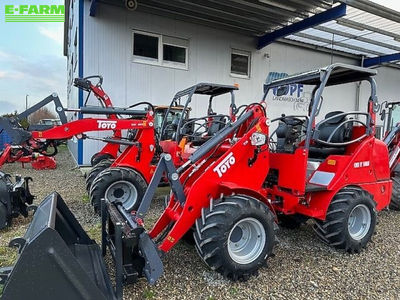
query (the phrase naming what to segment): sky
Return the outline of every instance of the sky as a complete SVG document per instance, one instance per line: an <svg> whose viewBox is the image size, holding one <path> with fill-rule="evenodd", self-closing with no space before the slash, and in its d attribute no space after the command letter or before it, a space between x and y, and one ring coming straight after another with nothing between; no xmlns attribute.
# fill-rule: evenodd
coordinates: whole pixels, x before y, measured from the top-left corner
<svg viewBox="0 0 400 300"><path fill-rule="evenodd" d="M14 111L14 110L23 111L25 107L25 99L28 94L28 104L33 105L54 92L58 93L60 98L65 105L66 102L66 92L67 82L66 59L63 55L63 23L5 23L4 18L4 4L64 4L64 0L48 0L47 2L43 0L4 0L0 7L0 115ZM375 2L393 9L400 11L400 1L396 0L375 0Z"/></svg>
<svg viewBox="0 0 400 300"><path fill-rule="evenodd" d="M25 109L25 100L27 93L29 105L33 105L54 92L58 93L61 100L66 104L66 90L67 82L66 59L63 55L63 23L6 23L4 19L4 4L11 4L17 5L22 4L64 4L63 0L36 1L32 0L5 0L0 2L0 110L0 114L8 113L15 110L22 111Z"/></svg>

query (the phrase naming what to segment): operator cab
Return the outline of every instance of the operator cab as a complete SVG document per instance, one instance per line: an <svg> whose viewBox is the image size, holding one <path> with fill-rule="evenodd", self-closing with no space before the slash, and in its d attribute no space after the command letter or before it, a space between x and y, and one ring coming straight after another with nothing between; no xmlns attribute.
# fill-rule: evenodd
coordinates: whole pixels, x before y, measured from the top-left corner
<svg viewBox="0 0 400 300"><path fill-rule="evenodd" d="M325 170L317 181L313 177L320 168L328 168L327 164L335 165L337 160L344 156L350 157L367 137L373 137L375 132L374 120L377 107L376 88L375 82L372 78L377 72L373 70L344 64L334 64L325 68L278 79L266 85L264 102L269 91L275 88L278 94L280 89L286 89L289 84L301 84L312 87L310 103L307 115L284 115L271 121L271 123L278 122L277 127L270 136L271 168L270 180L275 181L266 184L270 186L277 184L282 187L304 192L311 186L321 189L326 189L331 180ZM366 112L358 111L346 111L336 110L327 112L323 117L319 118L321 107L324 101L322 94L326 87L360 81L368 81L371 86L371 92ZM279 179L279 172L285 173L296 167L301 178L293 184L290 180Z"/></svg>
<svg viewBox="0 0 400 300"><path fill-rule="evenodd" d="M164 139L172 139L180 119L182 116L184 120L188 120L191 108L184 109L182 105L177 106L170 107L168 106L155 106L154 122L154 126L158 136L160 136L162 127L164 122L167 129L165 132ZM168 111L169 108L169 113ZM167 115L168 112L168 117Z"/></svg>
<svg viewBox="0 0 400 300"><path fill-rule="evenodd" d="M196 148L215 135L229 123L235 120L235 114L237 110L235 103L234 91L238 90L238 87L234 86L209 83L200 83L177 93L174 97L166 113L166 116L163 122L161 130L161 142L162 148L169 153L171 147L178 147L187 154L193 152ZM174 107L182 107L182 111L186 112L190 110L189 105L193 104L195 98L196 102L201 111L201 107L207 108L204 116L189 118L188 113L178 113L174 111ZM215 107L226 106L226 100L229 96L229 108L226 113L221 113L214 110ZM202 101L207 100L207 105L202 105Z"/></svg>

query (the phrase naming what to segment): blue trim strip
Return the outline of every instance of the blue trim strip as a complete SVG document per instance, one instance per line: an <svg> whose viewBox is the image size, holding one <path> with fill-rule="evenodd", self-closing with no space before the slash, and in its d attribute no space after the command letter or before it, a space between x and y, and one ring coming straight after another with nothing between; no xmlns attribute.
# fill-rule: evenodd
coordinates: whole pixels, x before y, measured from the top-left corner
<svg viewBox="0 0 400 300"><path fill-rule="evenodd" d="M79 57L78 74L79 78L83 78L83 48L84 16L84 0L79 0L79 53ZM78 165L82 165L83 163L83 140L79 139L78 142ZM83 107L83 90L79 89L78 97L78 101L79 107ZM80 112L77 118L82 119L82 115Z"/></svg>
<svg viewBox="0 0 400 300"><path fill-rule="evenodd" d="M91 0L91 3L89 15L93 17L95 17L97 8L98 0Z"/></svg>
<svg viewBox="0 0 400 300"><path fill-rule="evenodd" d="M393 54L386 55L370 58L365 59L363 63L363 67L369 67L377 65L381 65L381 64L390 62L400 60L400 53L397 53Z"/></svg>
<svg viewBox="0 0 400 300"><path fill-rule="evenodd" d="M290 25L266 34L258 38L258 42L257 49L259 50L280 38L290 35L308 28L313 27L326 22L342 17L346 14L346 4L343 3L336 7L332 8L308 18Z"/></svg>

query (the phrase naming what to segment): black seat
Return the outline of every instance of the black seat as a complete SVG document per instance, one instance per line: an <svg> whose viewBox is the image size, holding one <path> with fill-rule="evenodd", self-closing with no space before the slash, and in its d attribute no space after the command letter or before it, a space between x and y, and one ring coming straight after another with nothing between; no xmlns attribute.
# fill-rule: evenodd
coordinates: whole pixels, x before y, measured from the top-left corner
<svg viewBox="0 0 400 300"><path fill-rule="evenodd" d="M327 146L317 142L315 146L311 146L309 150L309 157L316 158L320 158L324 159L330 155L343 155L345 152L345 146ZM322 124L319 128L319 135L318 139L327 142L329 138L334 131L340 124L346 120L346 116L338 116ZM349 141L351 138L353 126L353 122L348 122L339 128L335 133L330 140L330 142L335 143L343 143ZM326 114L325 119L327 119L339 114L344 113L341 111L333 111Z"/></svg>

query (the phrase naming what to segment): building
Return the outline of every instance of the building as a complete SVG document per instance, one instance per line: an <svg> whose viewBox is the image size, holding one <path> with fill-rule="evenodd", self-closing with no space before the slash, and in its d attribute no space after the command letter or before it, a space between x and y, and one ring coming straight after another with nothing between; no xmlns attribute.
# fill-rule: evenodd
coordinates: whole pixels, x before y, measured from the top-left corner
<svg viewBox="0 0 400 300"><path fill-rule="evenodd" d="M72 86L73 78L99 74L104 77L104 88L116 106L122 107L144 100L159 104L168 104L176 92L198 82L213 82L227 84L238 84L240 88L236 95L238 105L261 100L263 93L263 83L276 77L320 67L337 62L368 66L379 66L378 84L380 101L395 100L400 82L399 58L400 46L400 14L367 1L309 1L242 0L200 1L172 0L168 1L150 0L125 1L121 0L66 0L66 13L64 53L68 59L68 106L72 108L83 104L86 95ZM364 109L368 97L366 87L350 84L340 89L328 89L322 112L339 109L346 111ZM306 111L309 92L301 86L293 86L285 96L268 98L268 114L272 118L283 114L301 114ZM92 155L101 147L100 141L71 141L69 147L78 164L88 164ZM201 105L196 105L192 111L199 111ZM364 19L368 19L370 25L365 25ZM90 99L88 103L95 104L94 99ZM69 118L78 118L76 114Z"/></svg>

